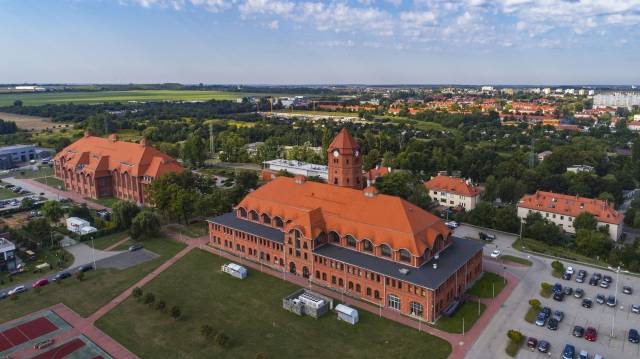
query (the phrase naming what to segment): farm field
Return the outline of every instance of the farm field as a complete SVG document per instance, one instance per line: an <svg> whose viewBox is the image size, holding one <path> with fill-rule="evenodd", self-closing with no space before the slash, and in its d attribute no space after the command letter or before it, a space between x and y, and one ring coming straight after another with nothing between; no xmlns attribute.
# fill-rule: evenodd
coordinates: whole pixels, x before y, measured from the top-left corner
<svg viewBox="0 0 640 359"><path fill-rule="evenodd" d="M21 100L25 106L33 106L49 104L62 104L66 103L87 104L92 104L108 102L151 101L163 101L167 100L186 101L227 100L234 100L241 97L250 96L266 96L266 93L256 94L251 93L231 92L208 90L204 91L192 90L133 90L129 91L104 91L82 92L53 92L21 94L0 94L0 106L11 106L15 100ZM286 94L280 94L280 96L286 96Z"/></svg>
<svg viewBox="0 0 640 359"><path fill-rule="evenodd" d="M154 295L156 301L166 301L166 307L179 306L184 316L178 320L171 319L166 309L157 310L130 297L96 322L97 326L141 358L256 358L260 352L265 358L311 358L334 357L337 352L341 358L421 358L444 359L451 353L451 346L444 340L360 310L360 322L353 326L335 319L335 313L331 312L317 320L306 316L299 316L282 309L282 298L297 289L296 285L254 270L242 281L220 272L220 266L228 261L211 253L196 249L189 253L144 287L143 291ZM202 325L210 325L215 333L223 332L230 337L228 346L221 347L199 334Z"/></svg>
<svg viewBox="0 0 640 359"><path fill-rule="evenodd" d="M69 125L62 123L56 123L52 122L50 118L16 114L0 112L0 119L7 121L11 121L15 122L18 128L25 130L37 131L47 129L58 129L65 128ZM1 100L3 96L7 95L0 95Z"/></svg>

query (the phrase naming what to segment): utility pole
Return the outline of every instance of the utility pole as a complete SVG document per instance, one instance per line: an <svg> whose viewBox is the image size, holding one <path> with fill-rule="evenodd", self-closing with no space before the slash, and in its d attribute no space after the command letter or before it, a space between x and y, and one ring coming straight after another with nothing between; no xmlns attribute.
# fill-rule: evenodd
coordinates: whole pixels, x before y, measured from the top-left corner
<svg viewBox="0 0 640 359"><path fill-rule="evenodd" d="M213 133L213 125L211 122L209 125L209 135L210 149L211 157L213 158L215 155L214 136Z"/></svg>

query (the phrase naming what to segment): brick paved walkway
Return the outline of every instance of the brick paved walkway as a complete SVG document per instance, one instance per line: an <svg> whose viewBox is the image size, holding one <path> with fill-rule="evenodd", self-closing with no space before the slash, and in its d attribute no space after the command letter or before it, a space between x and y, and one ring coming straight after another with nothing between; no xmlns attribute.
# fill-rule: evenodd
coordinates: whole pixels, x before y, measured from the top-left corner
<svg viewBox="0 0 640 359"><path fill-rule="evenodd" d="M125 243L131 239L128 235L127 237L111 245L104 249L104 251L110 251L116 248L124 243Z"/></svg>

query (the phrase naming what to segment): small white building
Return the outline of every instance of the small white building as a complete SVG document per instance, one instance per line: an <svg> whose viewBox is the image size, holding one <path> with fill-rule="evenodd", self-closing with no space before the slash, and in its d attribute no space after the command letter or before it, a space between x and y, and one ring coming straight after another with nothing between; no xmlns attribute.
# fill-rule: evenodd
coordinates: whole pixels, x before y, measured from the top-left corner
<svg viewBox="0 0 640 359"><path fill-rule="evenodd" d="M247 274L247 269L244 267L234 263L229 263L227 264L226 264L221 267L221 271L229 274L234 277L241 279L242 279L246 278Z"/></svg>
<svg viewBox="0 0 640 359"><path fill-rule="evenodd" d="M567 167L567 172L578 173L592 173L595 171L594 167L587 165L574 165Z"/></svg>
<svg viewBox="0 0 640 359"><path fill-rule="evenodd" d="M479 186L474 185L471 181L472 180L442 175L439 175L432 178L424 184L431 198L438 202L440 205L450 207L461 207L468 211L474 209L479 201L482 192Z"/></svg>
<svg viewBox="0 0 640 359"><path fill-rule="evenodd" d="M348 306L341 304L339 304L334 308L337 313L337 319L343 321L347 322L353 325L359 321L359 315L357 310Z"/></svg>
<svg viewBox="0 0 640 359"><path fill-rule="evenodd" d="M538 161L542 162L543 161L550 155L552 154L552 151L546 150L548 151L544 151L537 154L537 157Z"/></svg>
<svg viewBox="0 0 640 359"><path fill-rule="evenodd" d="M0 271L12 271L16 269L16 258L15 251L16 253L16 248L15 244L8 240L4 238L0 237Z"/></svg>
<svg viewBox="0 0 640 359"><path fill-rule="evenodd" d="M275 159L276 160L265 161L263 164L265 165L265 169L273 173L276 173L280 171L285 171L294 175L301 175L307 177L318 177L328 181L328 167L324 165L313 164L295 160Z"/></svg>
<svg viewBox="0 0 640 359"><path fill-rule="evenodd" d="M68 230L74 233L80 234L81 235L95 232L98 230L91 226L89 222L83 219L76 217L70 217L66 219L66 226Z"/></svg>

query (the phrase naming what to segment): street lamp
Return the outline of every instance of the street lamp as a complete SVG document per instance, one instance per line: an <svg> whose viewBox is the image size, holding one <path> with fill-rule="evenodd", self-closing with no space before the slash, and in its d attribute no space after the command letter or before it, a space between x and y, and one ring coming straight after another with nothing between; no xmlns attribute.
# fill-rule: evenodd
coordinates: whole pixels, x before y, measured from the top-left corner
<svg viewBox="0 0 640 359"><path fill-rule="evenodd" d="M610 337L614 337L615 318L617 306L617 299L619 279L620 266L618 264L616 271L616 282L614 299L616 304L614 308L614 310L612 316L611 332Z"/></svg>

